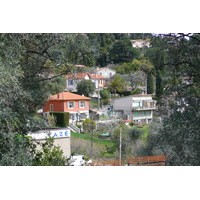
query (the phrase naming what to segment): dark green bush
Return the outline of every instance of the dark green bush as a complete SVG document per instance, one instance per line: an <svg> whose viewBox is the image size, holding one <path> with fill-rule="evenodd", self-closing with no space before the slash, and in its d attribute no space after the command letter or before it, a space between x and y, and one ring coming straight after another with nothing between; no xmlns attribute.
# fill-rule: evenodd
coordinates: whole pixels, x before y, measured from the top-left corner
<svg viewBox="0 0 200 200"><path fill-rule="evenodd" d="M140 138L143 134L143 130L137 129L138 128L134 128L130 129L128 133L131 139L134 141Z"/></svg>
<svg viewBox="0 0 200 200"><path fill-rule="evenodd" d="M53 114L56 119L56 126L63 127L65 127L69 125L69 113L67 112L50 112L50 114Z"/></svg>

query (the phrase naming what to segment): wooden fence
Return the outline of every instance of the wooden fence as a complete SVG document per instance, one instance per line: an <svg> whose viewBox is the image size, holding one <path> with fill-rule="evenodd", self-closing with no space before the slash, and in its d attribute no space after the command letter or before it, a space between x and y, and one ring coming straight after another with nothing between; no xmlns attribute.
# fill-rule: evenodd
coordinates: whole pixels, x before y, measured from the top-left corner
<svg viewBox="0 0 200 200"><path fill-rule="evenodd" d="M159 155L155 156L150 156L138 157L128 158L127 162L128 166L165 166L167 158L167 156L163 155Z"/></svg>
<svg viewBox="0 0 200 200"><path fill-rule="evenodd" d="M167 158L167 156L163 155L156 155L158 156L153 156L135 157L129 158L126 160L122 160L122 165L135 166L165 166ZM93 161L92 166L120 166L120 160L103 160L101 161Z"/></svg>

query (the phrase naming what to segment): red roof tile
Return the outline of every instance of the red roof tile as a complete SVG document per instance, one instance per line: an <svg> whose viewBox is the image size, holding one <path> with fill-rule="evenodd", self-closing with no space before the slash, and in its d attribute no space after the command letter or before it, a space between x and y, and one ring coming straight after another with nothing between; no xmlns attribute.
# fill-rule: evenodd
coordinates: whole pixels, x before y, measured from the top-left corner
<svg viewBox="0 0 200 200"><path fill-rule="evenodd" d="M81 72L83 73L78 73L70 74L66 75L66 78L69 79L84 79L86 76L87 74L89 77L89 73L85 72Z"/></svg>
<svg viewBox="0 0 200 200"><path fill-rule="evenodd" d="M104 79L106 78L102 76L97 74L91 74L87 72L84 72L80 73L70 74L66 75L66 79L84 79L87 75L92 79Z"/></svg>
<svg viewBox="0 0 200 200"><path fill-rule="evenodd" d="M102 76L97 74L90 74L88 75L92 78L90 79L104 79L106 78Z"/></svg>
<svg viewBox="0 0 200 200"><path fill-rule="evenodd" d="M87 100L91 99L91 98L80 95L75 94L68 92L62 92L57 94L56 94L52 96L50 96L49 100L81 100L79 99Z"/></svg>
<svg viewBox="0 0 200 200"><path fill-rule="evenodd" d="M75 67L87 67L84 65L75 65Z"/></svg>

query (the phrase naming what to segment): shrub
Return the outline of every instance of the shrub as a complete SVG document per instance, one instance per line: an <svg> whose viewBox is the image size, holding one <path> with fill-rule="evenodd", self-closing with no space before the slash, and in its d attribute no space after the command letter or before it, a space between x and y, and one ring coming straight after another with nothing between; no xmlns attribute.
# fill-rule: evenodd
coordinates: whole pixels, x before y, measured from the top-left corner
<svg viewBox="0 0 200 200"><path fill-rule="evenodd" d="M134 129L130 129L128 133L131 139L134 141L138 139L142 136L143 132L144 131L136 128L132 128Z"/></svg>
<svg viewBox="0 0 200 200"><path fill-rule="evenodd" d="M56 119L56 126L63 127L65 127L69 125L69 113L65 112L50 112L50 114L54 114L53 115Z"/></svg>

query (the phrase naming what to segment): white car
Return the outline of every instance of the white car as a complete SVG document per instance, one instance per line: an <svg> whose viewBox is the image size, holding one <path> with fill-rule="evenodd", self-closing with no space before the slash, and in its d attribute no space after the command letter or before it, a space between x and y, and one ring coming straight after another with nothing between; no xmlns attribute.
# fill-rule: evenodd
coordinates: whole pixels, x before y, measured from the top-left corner
<svg viewBox="0 0 200 200"><path fill-rule="evenodd" d="M91 160L85 161L85 156L83 155L78 155L80 154L76 155L78 154L71 156L70 159L70 166L84 166L92 163L92 161Z"/></svg>
<svg viewBox="0 0 200 200"><path fill-rule="evenodd" d="M74 155L70 157L70 166L81 166L85 165L85 163L84 156L82 155Z"/></svg>

